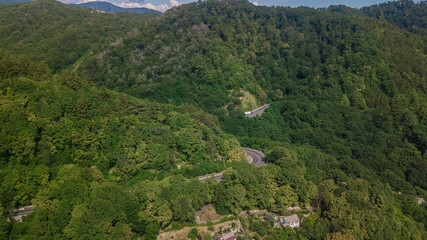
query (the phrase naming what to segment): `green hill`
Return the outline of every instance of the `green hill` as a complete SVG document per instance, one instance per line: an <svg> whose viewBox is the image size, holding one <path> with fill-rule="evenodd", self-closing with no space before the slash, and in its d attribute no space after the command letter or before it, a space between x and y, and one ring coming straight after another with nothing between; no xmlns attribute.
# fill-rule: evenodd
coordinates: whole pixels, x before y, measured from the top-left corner
<svg viewBox="0 0 427 240"><path fill-rule="evenodd" d="M0 52L0 100L1 104L0 117L1 126L0 139L0 189L1 215L0 226L4 227L3 208L8 210L16 206L29 204L39 197L37 192L47 190L63 177L75 179L72 174L84 174L81 179L70 180L73 187L84 186L81 190L87 188L94 177L101 183L106 181L104 177L112 182L106 185L122 192L124 188L116 182L133 182L135 177L141 181L149 178L161 180L174 173L194 178L191 172L196 170L196 176L220 170L222 165L229 161L239 159L240 144L231 136L226 135L220 130L217 118L207 114L191 106L182 106L178 107L150 102L105 89L98 89L90 81L82 79L68 71L61 74L52 76L44 65L34 63L25 58ZM77 196L56 195L55 198L75 201ZM67 210L58 210L63 214L70 215L73 206L67 206ZM36 203L38 209L43 209L43 203ZM181 170L176 169L179 164Z"/></svg>
<svg viewBox="0 0 427 240"><path fill-rule="evenodd" d="M46 62L52 71L56 72L64 69L69 68L83 57L89 56L94 52L102 51L105 46L119 40L133 29L149 18L159 16L159 14L153 13L142 14L122 13L115 14L105 13L85 8L69 6L53 0L39 0L39 1L17 4L12 4L0 5L0 48L5 49L30 56L34 60Z"/></svg>
<svg viewBox="0 0 427 240"><path fill-rule="evenodd" d="M381 91L387 92L390 84L399 86L408 85L425 89L425 83L421 81L426 74L426 61L423 53L425 49L424 38L406 34L390 25L362 17L356 17L304 8L274 8L258 7L244 1L207 1L186 5L169 11L160 19L154 23L143 27L140 34L123 38L125 44L118 46L111 46L105 51L87 60L79 70L85 76L90 76L97 84L128 93L134 96L153 99L161 102L192 103L210 111L228 107L232 109L239 106L239 89L250 92L261 103L277 99L278 96L292 94L301 85L308 86L315 78L320 91L329 85L339 85L345 74L365 79L364 85L355 88L382 88L382 83L387 82ZM393 45L410 40L397 50ZM418 76L416 80L408 78L412 73ZM341 66L333 70L327 66ZM305 91L306 96L313 94Z"/></svg>
<svg viewBox="0 0 427 240"><path fill-rule="evenodd" d="M419 171L426 163L422 158L426 151L427 145L425 109L426 109L427 66L425 38L402 30L390 24L361 16L303 8L257 7L245 1L206 1L186 5L169 11L153 24L145 26L141 34L124 38L124 45L112 46L108 50L88 60L79 68L82 75L91 77L97 84L143 98L178 104L194 104L219 116L224 129L237 136L272 140L294 144L308 144L341 158L345 156L361 165L361 168L378 173L388 169L407 180L416 179L416 185L427 187L426 181L410 174L421 175ZM244 118L241 109L242 90L248 92L256 98L259 103L273 102L271 114L266 114L264 122ZM404 168L392 163L392 156L397 147L414 150L418 160ZM391 165L384 165L380 161L386 161ZM355 171L360 175L364 171Z"/></svg>

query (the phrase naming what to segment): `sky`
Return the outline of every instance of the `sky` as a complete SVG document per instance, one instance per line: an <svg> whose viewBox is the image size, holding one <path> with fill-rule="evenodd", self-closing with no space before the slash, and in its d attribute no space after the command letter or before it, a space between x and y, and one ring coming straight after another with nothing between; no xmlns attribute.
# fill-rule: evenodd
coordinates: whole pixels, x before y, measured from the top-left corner
<svg viewBox="0 0 427 240"><path fill-rule="evenodd" d="M275 6L288 6L292 7L305 6L316 8L327 7L331 5L337 5L342 4L351 7L358 8L371 5L381 3L386 1L384 0L248 0L256 5ZM163 12L171 8L179 5L196 1L197 0L97 0L100 1L106 1L118 6L123 7L144 7L157 10ZM68 3L83 3L92 1L96 0L60 0L61 2Z"/></svg>

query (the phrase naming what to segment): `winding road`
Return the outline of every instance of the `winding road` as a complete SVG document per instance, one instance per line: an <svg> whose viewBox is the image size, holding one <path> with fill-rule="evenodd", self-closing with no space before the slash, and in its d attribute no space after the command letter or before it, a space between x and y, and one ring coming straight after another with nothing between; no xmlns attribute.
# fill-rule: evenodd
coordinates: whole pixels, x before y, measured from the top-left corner
<svg viewBox="0 0 427 240"><path fill-rule="evenodd" d="M267 165L267 162L264 153L258 150L249 148L242 148L246 153L250 159L250 163L254 164L255 166L259 167ZM202 224L209 223L206 221L202 221L200 218L200 214L204 211L213 206L210 204L205 206L201 209L196 212L195 221L198 224ZM214 174L213 176L218 182L221 182L223 178L223 173L221 172L222 173ZM209 178L213 177L212 176L203 176L205 177L198 177L199 181L204 182ZM220 221L218 220L216 221L211 221L214 223Z"/></svg>
<svg viewBox="0 0 427 240"><path fill-rule="evenodd" d="M251 111L245 112L245 115L248 117L253 117L260 116L264 113L266 109L270 107L270 104L265 104L267 105L264 105Z"/></svg>
<svg viewBox="0 0 427 240"><path fill-rule="evenodd" d="M223 173L217 173L219 174L215 174L214 177L218 182L221 182L223 177ZM211 174L210 176L200 177L198 178L200 182L205 182L207 179L212 177Z"/></svg>
<svg viewBox="0 0 427 240"><path fill-rule="evenodd" d="M250 163L254 164L255 166L259 167L267 165L266 159L264 153L258 150L253 149L249 148L242 148L250 158ZM223 173L217 173L219 174L215 174L214 177L218 182L221 182L223 178ZM209 178L213 177L212 176L211 174L210 176L198 177L199 181L204 182Z"/></svg>
<svg viewBox="0 0 427 240"><path fill-rule="evenodd" d="M18 208L13 209L12 213L11 218L18 222L22 222L22 217L26 216L34 212L33 205L28 205L30 206L22 206Z"/></svg>
<svg viewBox="0 0 427 240"><path fill-rule="evenodd" d="M256 166L259 167L267 165L265 155L264 153L258 150L247 148L242 148L251 159L251 161L250 162Z"/></svg>

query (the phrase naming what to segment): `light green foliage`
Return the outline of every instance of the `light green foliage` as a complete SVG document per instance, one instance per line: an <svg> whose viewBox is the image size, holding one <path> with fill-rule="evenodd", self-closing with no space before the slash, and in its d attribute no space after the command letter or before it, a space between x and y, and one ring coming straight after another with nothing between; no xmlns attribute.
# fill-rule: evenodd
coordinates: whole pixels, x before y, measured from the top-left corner
<svg viewBox="0 0 427 240"><path fill-rule="evenodd" d="M159 115L168 116L168 112L176 111L173 106L162 106L134 99L104 90L98 90L71 73L67 73L59 77L59 83L52 79L40 82L19 78L13 81L21 85L4 85L3 89L8 89L8 95L2 95L3 117L2 121L6 124L2 131L2 140L5 144L2 151L9 157L11 162L25 164L32 162L37 158L35 152L43 154L42 161L49 165L52 160L60 158L63 163L76 163L83 166L117 164L118 175L126 179L143 169L167 169L171 167L171 155L180 156L176 161L187 161L194 165L211 159L207 154L207 145L216 133L215 144L228 145L227 149L221 150L220 154L227 156L240 145L236 144L223 143L223 138L217 134L218 123L190 109L185 109L186 120L192 121L191 128L187 123L173 131L164 122L170 122L167 117L158 118ZM116 113L112 108L115 104L120 105L120 110ZM203 119L209 119L208 125L216 129L211 129L203 123ZM14 115L7 115L11 110ZM67 80L74 85L66 84ZM210 146L215 150L218 146ZM110 164L104 160L109 158ZM83 83L76 85L79 80ZM228 137L227 142L232 140Z"/></svg>
<svg viewBox="0 0 427 240"><path fill-rule="evenodd" d="M123 211L125 208L124 204L126 204L125 197L118 186L107 183L98 185L97 183L91 185L90 202L75 205L71 214L71 218L69 224L64 230L64 235L69 238L76 239L85 239L95 237L115 239L115 238L130 239L133 235L131 227L125 223L127 219L126 213ZM111 206L115 206L112 209Z"/></svg>
<svg viewBox="0 0 427 240"><path fill-rule="evenodd" d="M141 182L133 187L134 192L129 192L128 180L142 172L155 169L160 172L172 172L178 162L186 164L186 168L191 170L194 165L215 164L213 157L226 157L241 146L232 136L224 135L218 127L218 120L195 108L182 106L163 105L136 99L104 89L98 89L89 81L69 72L56 76L43 72L44 68L29 62L30 69L25 69L14 56L0 52L0 60L9 65L1 79L1 104L0 120L2 124L0 135L0 163L2 167L0 171L0 203L8 209L33 203L38 211L33 214L31 227L16 230L15 236L28 234L37 238L61 238L84 239L96 237L116 239L131 239L135 233L152 235L153 229L145 229L150 224L164 228L174 219L178 221L193 221L194 207L199 208L211 201L213 194L212 189L197 181L188 182L183 178L169 182L165 180L154 185L150 182ZM175 182L183 185L187 194L178 197L177 203L161 194ZM179 126L170 126L177 115L185 116ZM114 182L107 182L103 177L108 174L116 177ZM217 153L218 145L229 147ZM45 79L33 80L32 76L45 76ZM205 169L208 173L214 169ZM198 189L198 193L189 190ZM14 66L21 70L14 71ZM227 144L233 141L238 144Z"/></svg>

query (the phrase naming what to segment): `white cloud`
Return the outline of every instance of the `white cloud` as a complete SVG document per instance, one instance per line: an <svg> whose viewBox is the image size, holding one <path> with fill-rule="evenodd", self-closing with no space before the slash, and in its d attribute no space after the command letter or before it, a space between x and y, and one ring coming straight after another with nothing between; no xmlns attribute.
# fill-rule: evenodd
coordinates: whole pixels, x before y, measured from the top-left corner
<svg viewBox="0 0 427 240"><path fill-rule="evenodd" d="M163 1L163 3L156 5L152 3L149 2L143 3L143 1L139 2L130 0L58 0L65 3L75 3L79 4L84 3L96 1L106 1L111 3L117 6L125 8L140 8L142 7L164 12L173 7L179 6L183 4L184 3L177 0L169 0L168 4L167 1Z"/></svg>
<svg viewBox="0 0 427 240"><path fill-rule="evenodd" d="M151 9L163 12L169 9L170 7L166 4L154 5L150 3L144 4L137 3L133 2L123 2L119 4L116 5L123 8L142 8L142 7ZM84 1L86 0L82 0Z"/></svg>
<svg viewBox="0 0 427 240"><path fill-rule="evenodd" d="M178 6L182 4L183 3L181 3L176 0L170 0L170 3L172 7Z"/></svg>
<svg viewBox="0 0 427 240"><path fill-rule="evenodd" d="M261 5L257 2L259 1L254 1L256 2L251 3L256 6L260 6Z"/></svg>
<svg viewBox="0 0 427 240"><path fill-rule="evenodd" d="M150 3L146 3L148 4L143 5L143 7L153 9L159 11L164 12L170 8L167 4L163 4L157 5L157 6Z"/></svg>
<svg viewBox="0 0 427 240"><path fill-rule="evenodd" d="M78 4L86 3L89 2L93 2L97 0L81 0L76 3ZM70 2L70 1L69 0L69 2Z"/></svg>
<svg viewBox="0 0 427 240"><path fill-rule="evenodd" d="M176 0L169 0L169 3L171 4L165 4L155 5L151 3L148 3L141 6L143 7L153 9L159 11L164 12L173 7L179 6L183 4L183 3Z"/></svg>

